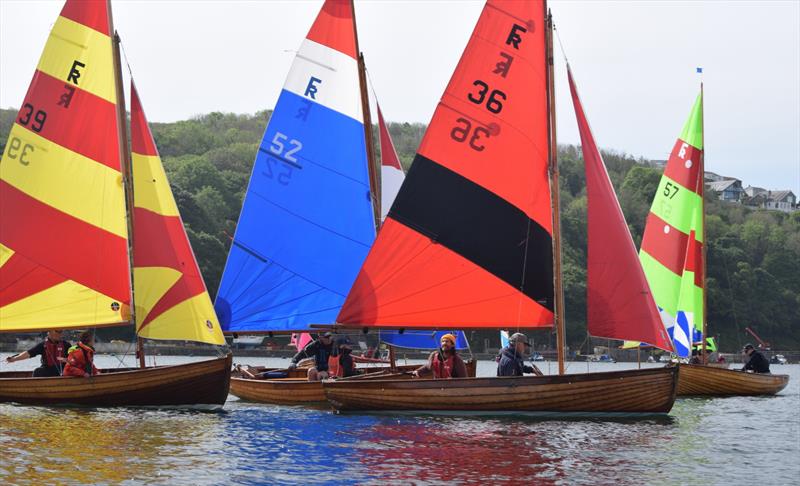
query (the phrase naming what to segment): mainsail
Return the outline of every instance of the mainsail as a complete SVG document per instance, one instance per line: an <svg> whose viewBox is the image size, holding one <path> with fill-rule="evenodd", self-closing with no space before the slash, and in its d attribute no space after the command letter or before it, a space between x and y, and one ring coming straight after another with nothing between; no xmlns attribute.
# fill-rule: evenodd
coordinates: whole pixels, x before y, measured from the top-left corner
<svg viewBox="0 0 800 486"><path fill-rule="evenodd" d="M404 180L405 176L389 132L384 120L380 107L377 107L379 126L379 136L381 155L381 221L385 219Z"/></svg>
<svg viewBox="0 0 800 486"><path fill-rule="evenodd" d="M691 113L670 155L648 216L639 256L663 321L673 341L676 353L682 357L690 356L692 343L702 341L704 280L703 271L703 172L702 168L703 144L702 92L696 100Z"/></svg>
<svg viewBox="0 0 800 486"><path fill-rule="evenodd" d="M0 331L18 331L95 326L128 322L131 295L127 224L121 170L121 153L109 12L105 0L88 1L68 0L54 25L19 113L11 130L0 167Z"/></svg>
<svg viewBox="0 0 800 486"><path fill-rule="evenodd" d="M144 338L168 340L188 340L219 345L225 344L212 304L190 245L136 89L132 82L131 87L131 122L134 193L134 286L136 293L135 311L137 334Z"/></svg>
<svg viewBox="0 0 800 486"><path fill-rule="evenodd" d="M570 88L579 129L586 176L588 217L587 298L587 321L589 333L594 336L614 339L643 341L665 350L672 351L671 343L661 322L654 300L638 259L635 247L600 152L597 147L577 92L571 70L568 64L567 69Z"/></svg>
<svg viewBox="0 0 800 486"><path fill-rule="evenodd" d="M376 230L370 189L354 22L351 1L327 0L297 53L258 152L215 304L223 329L228 332L254 332L310 329L311 324L333 322L375 237Z"/></svg>
<svg viewBox="0 0 800 486"><path fill-rule="evenodd" d="M550 193L548 177L548 116L545 53L545 2L509 2L489 0L485 6L460 61L435 112L409 172L337 320L341 323L398 328L533 327L553 325L554 291Z"/></svg>

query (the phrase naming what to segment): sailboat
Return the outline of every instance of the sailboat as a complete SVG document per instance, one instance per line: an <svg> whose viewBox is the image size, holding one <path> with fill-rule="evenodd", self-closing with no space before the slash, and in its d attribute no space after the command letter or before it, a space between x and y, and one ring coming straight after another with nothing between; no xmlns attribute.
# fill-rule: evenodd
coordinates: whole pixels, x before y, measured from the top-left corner
<svg viewBox="0 0 800 486"><path fill-rule="evenodd" d="M99 375L85 378L33 378L30 372L0 372L0 402L46 405L222 407L228 394L231 356L175 366L145 367L142 339L187 340L222 346L224 339L183 226L135 89L131 89L132 159L129 151L118 36L113 29L110 1L67 0L54 26L18 116L12 128L0 170L0 332L28 332L52 329L78 329L135 324L138 340L140 368L103 369Z"/></svg>
<svg viewBox="0 0 800 486"><path fill-rule="evenodd" d="M351 0L326 0L298 51L267 127L256 159L215 304L224 333L248 333L313 332L312 324L333 322L375 237L380 221L379 177L371 142L372 134L363 57L359 52L354 8ZM306 403L325 400L320 382L307 382L305 376L294 378L297 372L287 372L288 378L250 379L235 372L230 393L248 400L276 403Z"/></svg>
<svg viewBox="0 0 800 486"><path fill-rule="evenodd" d="M322 383L327 397L336 411L392 411L448 413L619 414L667 414L674 403L677 369L667 368L564 375L563 293L561 289L559 224L552 57L552 24L544 0L509 2L488 0L467 46L428 127L414 161L375 242L336 320L340 327L438 328L442 323L459 328L525 329L558 326L559 375L549 376L403 380L334 381ZM636 252L599 155L586 161L591 183L589 265L591 287L589 320L606 327L600 335L621 339L636 335L671 350L636 256ZM582 136L589 135L587 122L576 104ZM585 156L593 155L585 143Z"/></svg>
<svg viewBox="0 0 800 486"><path fill-rule="evenodd" d="M679 357L688 358L696 342L704 357L708 341L705 284L706 255L705 238L703 89L702 85L690 114L672 150L648 215L640 251L640 258L664 322ZM775 394L788 384L788 375L779 375L743 373L710 365L682 365L678 385L678 395L711 395L715 396Z"/></svg>

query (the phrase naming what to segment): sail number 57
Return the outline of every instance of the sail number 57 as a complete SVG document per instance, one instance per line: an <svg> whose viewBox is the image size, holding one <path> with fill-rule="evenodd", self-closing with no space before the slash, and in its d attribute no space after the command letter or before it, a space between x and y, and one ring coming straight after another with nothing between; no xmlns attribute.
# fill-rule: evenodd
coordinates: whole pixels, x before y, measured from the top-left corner
<svg viewBox="0 0 800 486"><path fill-rule="evenodd" d="M679 187L677 185L670 183L672 182L667 182L664 189L663 194L665 196L669 197L669 199L673 199L675 196L679 191Z"/></svg>

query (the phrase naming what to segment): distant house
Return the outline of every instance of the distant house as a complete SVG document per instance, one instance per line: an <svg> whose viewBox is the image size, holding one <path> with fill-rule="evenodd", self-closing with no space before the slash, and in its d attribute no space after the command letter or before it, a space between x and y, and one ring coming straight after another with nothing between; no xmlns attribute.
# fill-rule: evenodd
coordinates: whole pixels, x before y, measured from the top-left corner
<svg viewBox="0 0 800 486"><path fill-rule="evenodd" d="M789 212L793 211L797 209L797 198L791 190L780 190L778 191L768 191L765 208Z"/></svg>
<svg viewBox="0 0 800 486"><path fill-rule="evenodd" d="M750 198L753 198L760 195L768 193L766 189L754 186L747 186L744 190L746 195Z"/></svg>
<svg viewBox="0 0 800 486"><path fill-rule="evenodd" d="M709 171L704 171L704 178L705 182L718 182L728 180L737 180L734 178L720 175Z"/></svg>
<svg viewBox="0 0 800 486"><path fill-rule="evenodd" d="M745 192L743 188L740 180L732 178L728 179L718 180L719 181L711 179L713 182L706 182L706 187L711 190L715 191L718 195L719 199L730 202L741 202L742 196ZM708 174L712 174L715 176L720 177L715 174L706 172L706 181L709 180Z"/></svg>
<svg viewBox="0 0 800 486"><path fill-rule="evenodd" d="M749 186L745 189L746 199L745 204L749 206L762 208L770 210L778 210L788 212L798 210L797 197L791 190L785 190L773 191L753 186Z"/></svg>

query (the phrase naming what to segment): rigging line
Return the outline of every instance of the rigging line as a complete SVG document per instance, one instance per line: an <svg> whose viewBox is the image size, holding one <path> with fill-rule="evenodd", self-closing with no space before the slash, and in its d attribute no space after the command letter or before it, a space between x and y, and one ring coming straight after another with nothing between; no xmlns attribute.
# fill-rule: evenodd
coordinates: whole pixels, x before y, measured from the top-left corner
<svg viewBox="0 0 800 486"><path fill-rule="evenodd" d="M528 254L530 238L531 220L529 217L527 220L527 225L525 243L525 248L523 258L522 272L520 285L519 289L522 295L518 296L517 300L518 302L517 323L517 329L519 332L519 328L521 319L521 308L522 300L525 296L524 289Z"/></svg>
<svg viewBox="0 0 800 486"><path fill-rule="evenodd" d="M130 77L132 78L132 70L129 63L124 45L120 36L118 30L115 29L115 33L119 39L119 44L123 54L123 58L125 59L125 63L128 69Z"/></svg>
<svg viewBox="0 0 800 486"><path fill-rule="evenodd" d="M555 22L553 22L553 30L556 34L556 38L557 38L560 49L565 62L565 63L569 64L569 62L558 30L556 26Z"/></svg>

